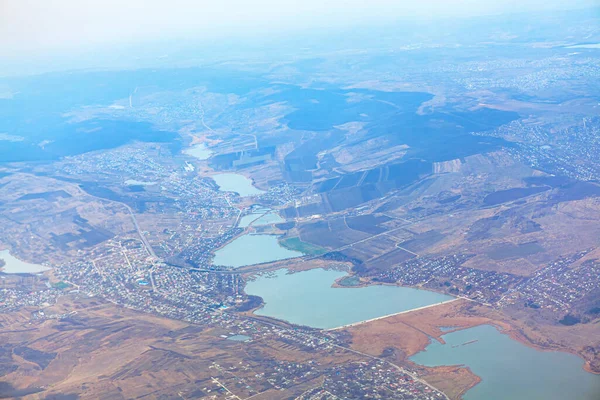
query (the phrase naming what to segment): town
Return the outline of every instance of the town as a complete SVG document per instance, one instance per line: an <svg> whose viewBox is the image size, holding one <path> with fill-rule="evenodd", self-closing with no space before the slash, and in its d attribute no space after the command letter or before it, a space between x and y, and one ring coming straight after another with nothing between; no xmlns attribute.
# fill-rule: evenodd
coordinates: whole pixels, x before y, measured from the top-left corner
<svg viewBox="0 0 600 400"><path fill-rule="evenodd" d="M410 260L389 270L372 277L373 282L399 283L403 285L426 288L473 300L485 305L501 308L518 305L528 307L545 309L563 315L571 310L572 306L593 293L600 285L600 263L595 260L589 260L575 267L571 266L590 252L582 251L552 262L529 277L491 271L484 271L461 266L471 255L460 254L435 258L422 257Z"/></svg>

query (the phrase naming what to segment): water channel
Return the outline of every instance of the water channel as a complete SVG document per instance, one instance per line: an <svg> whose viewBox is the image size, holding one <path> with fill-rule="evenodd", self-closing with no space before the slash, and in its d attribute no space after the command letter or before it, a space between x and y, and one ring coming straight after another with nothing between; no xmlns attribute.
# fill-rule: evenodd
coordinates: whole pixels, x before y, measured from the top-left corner
<svg viewBox="0 0 600 400"><path fill-rule="evenodd" d="M285 220L275 211L267 209L259 209L254 211L250 214L243 216L240 220L238 227L244 228L250 226L258 226L269 225L271 224L285 222Z"/></svg>

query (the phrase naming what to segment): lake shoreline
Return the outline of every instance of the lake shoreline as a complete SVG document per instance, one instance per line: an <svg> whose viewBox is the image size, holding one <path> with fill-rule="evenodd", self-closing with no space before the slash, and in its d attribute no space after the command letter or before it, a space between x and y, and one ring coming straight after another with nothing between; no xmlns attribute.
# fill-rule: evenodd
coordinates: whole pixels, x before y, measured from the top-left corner
<svg viewBox="0 0 600 400"><path fill-rule="evenodd" d="M53 268L42 264L32 263L23 260L15 256L11 253L11 249L5 248L0 251L0 259L4 260L4 265L0 269L0 273L5 274L32 274L30 275L40 274L52 270Z"/></svg>
<svg viewBox="0 0 600 400"><path fill-rule="evenodd" d="M245 175L241 173L227 172L219 172L214 174L208 175L215 183L221 193L232 192L237 194L241 197L252 197L259 196L267 192L259 188L255 184L254 179L250 176Z"/></svg>
<svg viewBox="0 0 600 400"><path fill-rule="evenodd" d="M582 367L585 371L596 375L600 375L600 370L592 370L590 361L585 358L583 354L575 349L568 348L557 345L553 347L538 344L531 340L514 325L509 322L492 319L491 325L493 325L499 328L500 332L509 336L514 340L539 351L543 351L552 352L552 351L569 353L578 356L585 363ZM350 288L369 287L371 284L407 287L424 290L423 288L411 286L401 285L397 283L390 283L382 282L372 283L369 281L361 281L360 285L352 286L336 286L334 287ZM432 289L425 289L436 293L447 294L446 293ZM469 328L458 328L454 330L446 333L449 333L458 330L467 329ZM465 297L461 299L468 301ZM351 277L355 275L347 275ZM476 303L482 306L482 304Z"/></svg>
<svg viewBox="0 0 600 400"><path fill-rule="evenodd" d="M280 235L263 233L250 233L246 231L225 244L214 252L212 261L213 266L222 266L236 269L245 267L271 263L284 260L305 257L304 253L288 250L279 244L278 239Z"/></svg>
<svg viewBox="0 0 600 400"><path fill-rule="evenodd" d="M331 269L316 268L290 274L288 268L281 268L267 276L258 276L255 280L247 282L244 290L246 294L262 297L266 305L256 315L267 316L294 324L302 325L324 330L341 329L353 324L363 324L374 319L379 319L400 313L439 304L445 301L455 301L454 297L426 290L384 285L371 285L363 288L349 287L336 289L333 285L335 280L347 276L347 271Z"/></svg>
<svg viewBox="0 0 600 400"><path fill-rule="evenodd" d="M575 366L581 364L581 359L569 352L551 351L540 351L540 349L525 345L522 341L516 340L510 335L504 336L507 332L491 321L486 323L451 332L445 332L447 344L443 345L430 341L423 350L407 356L407 360L418 366L431 368L442 367L469 367L474 376L479 376L481 380L462 391L463 395L484 381L486 385L469 395L467 399L501 399L499 388L514 380L515 384L509 388L512 398L529 398L529 396L553 399L564 399L567 393L572 393L575 398L595 399L594 395L600 386L600 381L595 374L590 374L586 369L578 373ZM528 378L538 382L553 382L547 386L539 385L525 389L523 384ZM525 371L534 371L530 378ZM558 381L562 380L569 385L564 385ZM519 346L525 346L520 351ZM494 364L489 363L493 358Z"/></svg>

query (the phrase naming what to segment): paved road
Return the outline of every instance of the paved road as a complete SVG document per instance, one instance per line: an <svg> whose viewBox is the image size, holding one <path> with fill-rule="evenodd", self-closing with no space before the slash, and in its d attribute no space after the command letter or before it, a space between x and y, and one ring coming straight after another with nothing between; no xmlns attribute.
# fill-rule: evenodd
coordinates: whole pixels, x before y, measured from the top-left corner
<svg viewBox="0 0 600 400"><path fill-rule="evenodd" d="M126 208L130 215L135 228L145 248L149 255L153 256L154 258L158 259L158 258L154 251L147 240L143 234L133 211L130 206L125 203L93 195L89 193L77 185L74 185L76 188L87 196L93 197L103 202L107 202L119 204Z"/></svg>
<svg viewBox="0 0 600 400"><path fill-rule="evenodd" d="M158 258L151 246L143 234L140 228L136 218L131 207L124 203L113 201L119 204L122 204L128 211L129 212L136 230L149 255L150 255L155 258L158 259ZM108 200L111 201L113 200Z"/></svg>

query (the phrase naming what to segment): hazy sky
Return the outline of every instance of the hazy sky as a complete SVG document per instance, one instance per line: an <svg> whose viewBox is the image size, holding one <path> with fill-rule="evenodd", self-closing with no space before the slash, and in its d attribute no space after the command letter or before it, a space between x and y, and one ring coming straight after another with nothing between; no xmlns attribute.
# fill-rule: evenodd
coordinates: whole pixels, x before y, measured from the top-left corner
<svg viewBox="0 0 600 400"><path fill-rule="evenodd" d="M291 30L331 27L390 20L397 18L434 18L442 16L468 16L567 7L573 7L598 4L599 0L247 0L20 0L0 0L0 57L18 57L25 54L78 49L116 43L132 43L157 39L184 38L198 40L216 40L221 37L252 34L279 35Z"/></svg>

